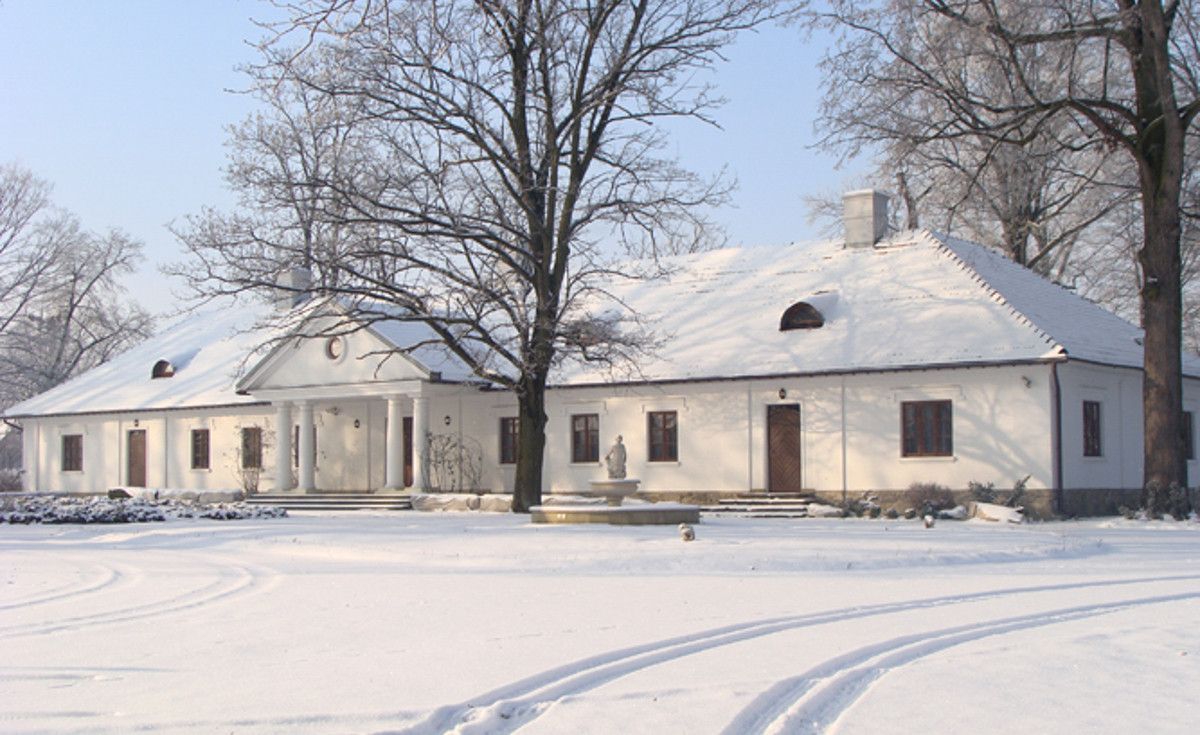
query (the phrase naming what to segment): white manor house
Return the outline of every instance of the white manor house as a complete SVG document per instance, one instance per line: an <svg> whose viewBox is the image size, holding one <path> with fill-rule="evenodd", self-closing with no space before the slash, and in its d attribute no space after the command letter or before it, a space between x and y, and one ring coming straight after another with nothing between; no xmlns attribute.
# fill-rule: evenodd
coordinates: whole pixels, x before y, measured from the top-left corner
<svg viewBox="0 0 1200 735"><path fill-rule="evenodd" d="M667 279L613 284L613 293L655 326L664 345L626 378L571 364L555 373L548 396L545 493L575 493L603 474L602 457L616 435L624 435L631 477L639 478L644 498L703 500L751 491L810 492L833 498L902 492L915 482L964 489L973 481L1007 488L1027 476L1031 504L1043 512L1096 513L1136 499L1142 481L1141 334L1139 328L980 245L925 231L884 234L886 197L870 191L847 194L846 240L772 247L736 247L677 257ZM28 491L92 493L115 487L237 489L253 492L511 491L515 464L516 400L512 394L481 382L437 347L404 348L422 341L421 325L384 321L338 336L284 338L263 323L273 304L229 304L184 318L133 350L5 412L23 431L24 488ZM1200 408L1200 360L1184 357L1189 474L1197 477L1191 419ZM309 334L332 318L336 304L302 304Z"/></svg>

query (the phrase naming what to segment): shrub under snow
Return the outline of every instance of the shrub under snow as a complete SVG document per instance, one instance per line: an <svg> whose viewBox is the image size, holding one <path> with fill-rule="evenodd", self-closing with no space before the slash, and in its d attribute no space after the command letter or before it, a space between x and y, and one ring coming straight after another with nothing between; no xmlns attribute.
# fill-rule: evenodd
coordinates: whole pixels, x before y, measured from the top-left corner
<svg viewBox="0 0 1200 735"><path fill-rule="evenodd" d="M22 495L0 499L0 523L21 524L37 523L52 524L75 523L137 523L192 518L231 520L285 517L285 509L268 506L251 506L241 503L196 504L177 500L140 498L116 499L94 496L79 497Z"/></svg>

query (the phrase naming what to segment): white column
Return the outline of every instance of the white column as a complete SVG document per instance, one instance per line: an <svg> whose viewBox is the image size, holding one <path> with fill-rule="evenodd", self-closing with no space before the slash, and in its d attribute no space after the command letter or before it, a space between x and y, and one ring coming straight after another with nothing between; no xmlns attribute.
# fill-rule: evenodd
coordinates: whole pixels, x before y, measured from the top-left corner
<svg viewBox="0 0 1200 735"><path fill-rule="evenodd" d="M386 473L385 482L385 488L391 490L400 490L404 488L403 455L404 438L403 433L403 418L402 399L398 396L392 396L387 399L387 424L385 440L386 453L385 458Z"/></svg>
<svg viewBox="0 0 1200 735"><path fill-rule="evenodd" d="M415 488L421 491L429 491L428 454L429 409L427 398L422 396L413 397L413 480Z"/></svg>
<svg viewBox="0 0 1200 735"><path fill-rule="evenodd" d="M316 490L315 479L315 459L313 406L310 402L304 401L299 404L300 412L298 450L299 454L298 489L303 492L307 492Z"/></svg>
<svg viewBox="0 0 1200 735"><path fill-rule="evenodd" d="M275 460L275 481L274 488L275 492L284 492L292 489L292 436L291 403L282 402L276 405L275 426L276 441Z"/></svg>

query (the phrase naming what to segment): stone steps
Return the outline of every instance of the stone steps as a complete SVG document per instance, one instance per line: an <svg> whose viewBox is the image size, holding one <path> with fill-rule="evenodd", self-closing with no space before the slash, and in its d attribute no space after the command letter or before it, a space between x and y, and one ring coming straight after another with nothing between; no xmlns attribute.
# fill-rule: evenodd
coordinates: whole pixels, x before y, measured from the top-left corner
<svg viewBox="0 0 1200 735"><path fill-rule="evenodd" d="M714 504L701 506L702 513L728 515L757 518L807 518L809 503L816 502L816 498L809 494L800 492L788 492L786 493L744 493L731 498L721 498Z"/></svg>
<svg viewBox="0 0 1200 735"><path fill-rule="evenodd" d="M252 505L263 505L281 507L291 511L410 510L412 510L411 499L406 495L391 493L371 494L367 493L264 493L248 496L246 503Z"/></svg>

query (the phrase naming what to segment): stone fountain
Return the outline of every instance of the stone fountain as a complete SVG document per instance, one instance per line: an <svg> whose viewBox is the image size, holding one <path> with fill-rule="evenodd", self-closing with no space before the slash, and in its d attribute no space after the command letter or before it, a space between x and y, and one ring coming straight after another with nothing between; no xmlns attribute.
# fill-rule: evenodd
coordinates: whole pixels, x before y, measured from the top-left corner
<svg viewBox="0 0 1200 735"><path fill-rule="evenodd" d="M623 500L637 492L640 480L626 477L626 449L619 434L605 457L607 478L590 480L588 496L604 498L606 505L588 504L549 503L531 508L531 518L534 523L597 523L617 525L672 525L682 523L695 523L699 521L699 506L674 503L649 503L633 505L623 505Z"/></svg>

